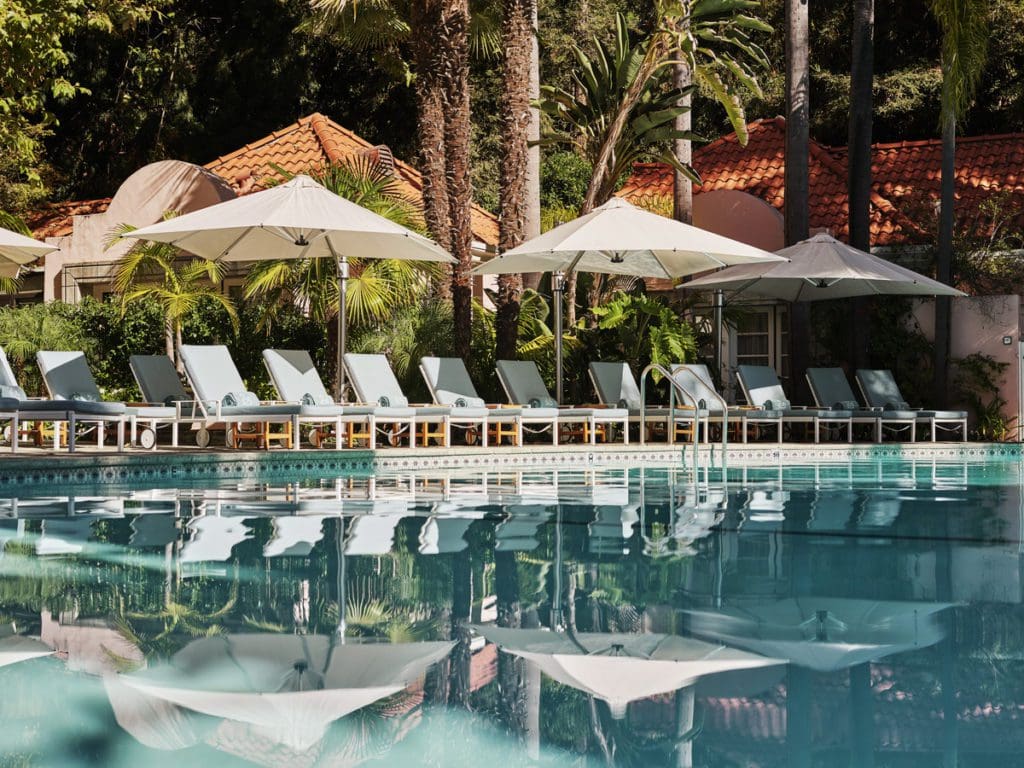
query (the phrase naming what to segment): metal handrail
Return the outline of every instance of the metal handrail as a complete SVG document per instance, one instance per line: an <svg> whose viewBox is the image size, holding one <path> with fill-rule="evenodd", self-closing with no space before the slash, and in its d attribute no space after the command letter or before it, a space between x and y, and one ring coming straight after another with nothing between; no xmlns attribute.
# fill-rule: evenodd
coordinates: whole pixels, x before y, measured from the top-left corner
<svg viewBox="0 0 1024 768"><path fill-rule="evenodd" d="M696 447L699 432L700 412L697 398L677 381L668 369L658 363L651 363L641 372L640 390L641 398L640 431L641 445L645 444L646 404L646 384L648 375L656 371L665 377L670 383L670 389L669 408L670 420L674 420L675 401L677 392L681 396L680 401L685 404L692 406L694 410L694 437L693 442ZM674 425L670 427L669 440L670 444L674 442Z"/></svg>
<svg viewBox="0 0 1024 768"><path fill-rule="evenodd" d="M723 455L727 448L728 440L729 406L727 402L717 391L712 382L704 379L698 371L692 368L687 364L677 364L673 369L674 371L685 370L699 381L715 398L722 410L722 438L721 443L723 451ZM710 422L710 413L707 421Z"/></svg>

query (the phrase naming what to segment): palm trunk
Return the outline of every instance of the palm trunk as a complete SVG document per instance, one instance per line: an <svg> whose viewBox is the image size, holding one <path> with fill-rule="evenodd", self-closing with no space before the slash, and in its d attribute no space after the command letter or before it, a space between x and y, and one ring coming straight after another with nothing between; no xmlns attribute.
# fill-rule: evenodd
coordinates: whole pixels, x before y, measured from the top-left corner
<svg viewBox="0 0 1024 768"><path fill-rule="evenodd" d="M503 47L505 59L501 112L502 159L500 169L500 225L499 250L503 252L519 245L525 238L526 218L528 202L527 176L529 163L527 138L531 120L530 97L532 22L535 11L534 0L505 0L502 29ZM515 359L523 278L519 274L499 275L498 284L496 330L497 359Z"/></svg>
<svg viewBox="0 0 1024 768"><path fill-rule="evenodd" d="M469 82L468 41L469 17L468 0L444 0L441 23L436 34L444 82L444 114L447 186L450 228L449 250L458 263L453 265L452 288L455 356L466 358L470 352L472 320L472 238L471 217L472 191L470 173L471 122Z"/></svg>
<svg viewBox="0 0 1024 768"><path fill-rule="evenodd" d="M939 223L937 261L937 279L944 284L952 284L952 271L954 224L956 119L951 111L943 115L942 126L941 205ZM934 392L935 407L945 407L948 395L948 373L951 303L949 297L936 297L935 313Z"/></svg>
<svg viewBox="0 0 1024 768"><path fill-rule="evenodd" d="M691 225L693 221L693 194L692 183L687 176L676 170L674 174L673 201L673 219ZM692 74L688 65L680 62L673 66L674 87L681 89L692 85ZM692 125L692 116L689 108L692 102L692 97L688 95L681 100L681 106L686 106L687 110L675 118L674 125L675 130L690 132ZM692 162L692 142L687 139L675 139L674 144L674 153L677 159L686 166L690 166Z"/></svg>
<svg viewBox="0 0 1024 768"><path fill-rule="evenodd" d="M539 145L541 125L539 109L532 105L540 98L540 76L538 34L538 18L537 1L533 0L531 17L529 96L531 105L529 111L530 119L527 131L528 148L527 155L526 206L523 237L527 240L539 236L541 232L540 176L541 160L541 150ZM536 291L539 287L542 276L539 272L523 273L523 286Z"/></svg>
<svg viewBox="0 0 1024 768"><path fill-rule="evenodd" d="M457 644L450 655L451 671L449 696L448 700L452 705L468 708L471 689L471 663L472 659L470 622L473 602L473 585L472 562L468 551L455 554L452 561L453 599L451 614L451 637Z"/></svg>
<svg viewBox="0 0 1024 768"><path fill-rule="evenodd" d="M165 350L167 355L173 362L177 362L176 331L176 323L169 317L165 317Z"/></svg>
<svg viewBox="0 0 1024 768"><path fill-rule="evenodd" d="M786 105L785 200L785 245L791 245L809 237L808 207L809 203L809 35L808 0L785 0L786 36ZM810 316L808 303L797 302L792 305L790 312L790 353L791 371L790 390L795 402L807 402L805 372L808 365L810 340L809 332Z"/></svg>
<svg viewBox="0 0 1024 768"><path fill-rule="evenodd" d="M501 652L498 659L499 698L503 714L510 730L521 735L526 735L526 662L516 655ZM517 564L514 552L495 552L495 589L497 605L497 623L499 627L517 628L521 626L522 613L519 593Z"/></svg>
<svg viewBox="0 0 1024 768"><path fill-rule="evenodd" d="M418 134L422 179L422 192L425 220L431 236L444 247L449 247L450 234L449 211L445 159L444 86L438 59L438 50L431 35L414 35L412 49L414 66L416 71L415 90L418 113ZM438 28L440 22L440 6L437 0L414 0L410 10L412 28L421 30ZM443 276L435 281L434 293L441 298L450 299L450 278Z"/></svg>
<svg viewBox="0 0 1024 768"><path fill-rule="evenodd" d="M851 104L848 141L849 151L848 186L849 210L849 242L853 247L869 252L871 246L870 209L872 182L873 56L874 0L854 0L853 55L851 69ZM854 369L868 367L868 358L870 322L869 301L866 297L852 300L853 320L850 324L850 347Z"/></svg>

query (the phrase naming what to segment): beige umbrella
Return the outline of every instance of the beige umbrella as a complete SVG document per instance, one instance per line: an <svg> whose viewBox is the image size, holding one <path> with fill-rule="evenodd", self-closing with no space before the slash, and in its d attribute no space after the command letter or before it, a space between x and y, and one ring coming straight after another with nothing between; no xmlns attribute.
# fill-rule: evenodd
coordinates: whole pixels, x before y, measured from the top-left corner
<svg viewBox="0 0 1024 768"><path fill-rule="evenodd" d="M15 277L23 266L31 263L40 257L57 250L55 246L43 243L16 232L0 227L0 276L9 277Z"/></svg>
<svg viewBox="0 0 1024 768"><path fill-rule="evenodd" d="M118 676L107 692L132 705L114 708L119 724L145 743L162 748L177 748L158 723L178 722L190 712L255 726L263 736L297 751L304 751L321 739L332 721L401 691L421 677L430 665L447 656L454 644L450 642L388 643L343 643L340 639L319 635L234 634L206 638L193 642L173 656L167 665L138 674ZM133 694L127 697L121 687L130 688Z"/></svg>
<svg viewBox="0 0 1024 768"><path fill-rule="evenodd" d="M349 258L378 258L418 261L455 262L451 256L429 239L335 194L307 176L299 175L284 184L176 217L127 233L125 237L168 243L207 259L248 262L259 260L331 258L337 263L340 301L338 362L340 398L344 389L344 368L342 360L346 344L345 300Z"/></svg>
<svg viewBox="0 0 1024 768"><path fill-rule="evenodd" d="M787 663L785 661L694 639L661 634L591 633L572 633L539 629L507 629L483 626L474 628L505 651L534 663L551 678L605 701L616 719L624 718L629 702L681 689L694 684L701 678L718 673L758 669Z"/></svg>
<svg viewBox="0 0 1024 768"><path fill-rule="evenodd" d="M821 672L836 671L892 655L934 645L943 639L945 632L934 615L952 606L948 603L873 600L809 596L764 603L750 608L729 608L718 611L688 611L691 629L696 635L789 660L792 664Z"/></svg>
<svg viewBox="0 0 1024 768"><path fill-rule="evenodd" d="M730 267L711 275L691 281L681 286L686 289L721 290L757 297L780 299L792 302L885 295L964 296L963 292L896 264L845 244L826 234L818 234L811 238L779 251L788 260L769 264L749 264Z"/></svg>
<svg viewBox="0 0 1024 768"><path fill-rule="evenodd" d="M557 227L473 269L475 274L498 274L552 271L555 300L555 325L557 396L562 401L562 306L565 274L573 271L672 279L734 264L775 263L785 258L734 240L640 209L621 198L613 198L592 212Z"/></svg>

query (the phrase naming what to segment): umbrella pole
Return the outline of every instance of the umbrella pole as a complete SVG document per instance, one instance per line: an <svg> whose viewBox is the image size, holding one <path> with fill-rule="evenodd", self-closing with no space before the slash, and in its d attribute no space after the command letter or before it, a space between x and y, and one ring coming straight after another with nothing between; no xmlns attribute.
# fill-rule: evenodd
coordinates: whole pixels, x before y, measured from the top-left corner
<svg viewBox="0 0 1024 768"><path fill-rule="evenodd" d="M556 376L556 397L559 405L563 404L563 320L565 275L562 271L552 273L552 284L555 308L554 312L555 332Z"/></svg>
<svg viewBox="0 0 1024 768"><path fill-rule="evenodd" d="M344 358L347 342L347 328L346 305L347 280L349 276L349 267L346 256L337 256L337 263L339 300L339 309L337 319L338 346L337 351L337 376L338 388L335 400L340 403L344 403L346 383L345 378Z"/></svg>
<svg viewBox="0 0 1024 768"><path fill-rule="evenodd" d="M723 340L724 342L723 325L724 293L720 288L714 291L713 319L714 327L715 370L720 382L726 379L722 376Z"/></svg>

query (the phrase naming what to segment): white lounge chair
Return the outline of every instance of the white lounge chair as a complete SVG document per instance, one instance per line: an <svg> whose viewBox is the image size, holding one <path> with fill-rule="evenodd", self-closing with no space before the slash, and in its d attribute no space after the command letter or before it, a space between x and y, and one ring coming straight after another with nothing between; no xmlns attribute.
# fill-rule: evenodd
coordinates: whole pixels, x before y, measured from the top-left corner
<svg viewBox="0 0 1024 768"><path fill-rule="evenodd" d="M486 419L487 433L484 438L484 446L491 438L499 445L504 437L511 437L516 445L522 445L524 412L522 408L499 405L488 405L479 396L462 359L458 358L423 357L420 362L420 371L436 404L452 407L487 407L489 411Z"/></svg>
<svg viewBox="0 0 1024 768"><path fill-rule="evenodd" d="M511 403L526 407L540 409L545 412L546 419L552 410L557 418L556 427L552 431L552 444L558 444L559 431L562 427L575 424L583 427L583 438L592 444L596 443L598 430L604 432L609 426L621 426L624 443L629 444L629 411L625 408L589 408L559 407L547 389L534 361L516 361L500 360L497 364L497 375Z"/></svg>
<svg viewBox="0 0 1024 768"><path fill-rule="evenodd" d="M812 427L815 444L820 442L820 432L822 427L835 426L846 429L847 442L852 442L852 413L847 410L840 410L793 407L786 396L775 370L768 366L740 365L737 371L737 377L749 404L768 410L781 411L784 423L800 423Z"/></svg>
<svg viewBox="0 0 1024 768"><path fill-rule="evenodd" d="M885 410L893 419L898 414L907 418L915 418L918 424L923 424L929 428L931 441L937 440L937 430L952 431L960 431L961 440L967 441L967 413L963 411L945 410L924 410L910 407L901 392L890 370L871 370L861 369L856 371L855 378L868 406Z"/></svg>
<svg viewBox="0 0 1024 768"><path fill-rule="evenodd" d="M226 424L226 442L236 448L244 442L253 441L268 449L273 441L279 442L290 448L299 448L298 425L304 407L296 404L262 403L257 396L247 390L226 346L222 345L182 345L181 354L187 378L195 395L195 403L205 422L197 435L197 444L203 447L209 444L209 429L216 424ZM315 417L322 421L340 417L340 410L335 413L316 413ZM285 425L283 431L275 432L269 427L273 424ZM245 430L243 425L255 425L256 430Z"/></svg>
<svg viewBox="0 0 1024 768"><path fill-rule="evenodd" d="M411 407L385 355L345 353L344 361L352 386L361 402L371 404L376 403L383 407ZM488 414L488 409L482 405L462 406L413 405L415 427L410 439L410 447L414 446L418 437L425 446L430 439L437 439L445 446L451 445L451 427L453 423L464 428L476 426L485 434ZM432 424L441 426L439 430L430 428Z"/></svg>
<svg viewBox="0 0 1024 768"><path fill-rule="evenodd" d="M729 405L714 387L708 367L702 364L681 364L673 367L673 377L680 386L694 397L698 404L701 418L705 419L705 423L718 422L724 429L731 423L739 427L743 443L748 442L748 426L752 425L760 427L765 426L774 427L778 442L782 442L783 411L777 410L770 410L752 405L746 407ZM709 439L708 431L705 427L705 442Z"/></svg>
<svg viewBox="0 0 1024 768"><path fill-rule="evenodd" d="M263 359L272 383L282 401L301 404L313 409L323 408L328 412L336 412L346 432L335 434L336 445L340 447L343 433L349 447L353 447L356 440L364 439L372 451L376 446L376 421L378 417L395 420L412 419L412 409L382 409L375 406L336 404L324 385L309 353L303 350L265 349L263 353ZM311 442L317 447L322 443L325 431L315 430L310 435ZM359 424L364 426L363 430L356 429Z"/></svg>
<svg viewBox="0 0 1024 768"><path fill-rule="evenodd" d="M651 438L654 429L664 429L667 436L671 432L674 416L684 420L693 428L694 416L693 412L678 408L673 412L666 406L649 406L644 403L633 372L627 362L591 362L588 369L592 384L600 402L608 406L628 409L630 422L638 424L647 431L647 439Z"/></svg>
<svg viewBox="0 0 1024 768"><path fill-rule="evenodd" d="M893 433L906 430L912 443L915 439L917 414L913 412L887 411L881 408L865 408L861 407L841 368L809 368L806 373L807 381L818 408L846 409L851 410L853 424L868 424L872 426L875 442L881 442L886 429Z"/></svg>

